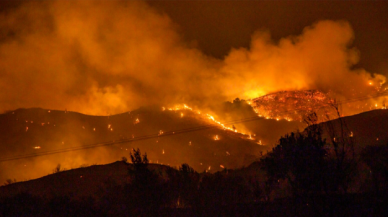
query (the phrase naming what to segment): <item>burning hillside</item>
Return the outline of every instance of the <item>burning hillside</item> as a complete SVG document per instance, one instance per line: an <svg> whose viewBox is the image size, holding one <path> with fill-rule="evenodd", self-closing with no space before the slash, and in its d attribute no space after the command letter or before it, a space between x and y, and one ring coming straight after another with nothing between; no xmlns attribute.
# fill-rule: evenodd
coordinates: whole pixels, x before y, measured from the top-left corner
<svg viewBox="0 0 388 217"><path fill-rule="evenodd" d="M212 116L183 105L172 108L149 107L111 116L90 116L72 112L38 109L20 109L0 115L0 127L2 131L0 137L2 160L27 155L31 156L38 155L39 158L22 158L18 160L0 162L0 181L10 177L19 180L34 178L50 173L59 162L65 168L75 168L85 164L108 163L126 157L133 148L138 148L147 153L152 163L176 166L186 162L198 171L210 170L211 172L228 168L236 168L248 164L270 148L257 143L270 144L264 141L268 136L265 131L261 131L263 135L244 134L229 125L225 125ZM254 123L270 130L274 128L270 120L264 120ZM293 129L290 124L284 129L278 130L277 135L271 135L275 140L281 135ZM69 152L65 150L80 150L76 152ZM42 152L50 154L40 156ZM58 153L53 156L49 153ZM82 147L95 147L85 149Z"/></svg>
<svg viewBox="0 0 388 217"><path fill-rule="evenodd" d="M385 109L385 98L381 97L377 97L386 95L385 89L377 88L379 89L373 90L374 94L361 97L357 97L350 99L338 101L333 97L331 93L325 93L318 90L288 91L282 91L269 94L253 99L249 102L260 117L264 117L267 119L275 119L277 120L284 119L288 121L302 121L308 115L313 112L317 113L318 119L319 122L326 121L329 119L337 118L338 116L336 109L338 108L341 116L346 116L381 108L381 109Z"/></svg>
<svg viewBox="0 0 388 217"><path fill-rule="evenodd" d="M317 90L307 90L305 91L283 91L265 95L251 100L251 103L254 108L255 112L264 117L268 119L284 119L288 121L301 121L307 115L312 112L316 112L320 115L324 115L324 112L327 112L330 105L333 105L334 100L329 97L324 93Z"/></svg>

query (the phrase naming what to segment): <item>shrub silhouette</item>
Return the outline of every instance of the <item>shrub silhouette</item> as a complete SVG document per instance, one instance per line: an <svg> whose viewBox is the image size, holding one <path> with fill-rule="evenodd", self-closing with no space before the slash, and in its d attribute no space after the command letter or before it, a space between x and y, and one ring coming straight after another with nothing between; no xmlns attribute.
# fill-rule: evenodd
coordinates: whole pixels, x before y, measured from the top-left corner
<svg viewBox="0 0 388 217"><path fill-rule="evenodd" d="M322 138L320 132L309 131L305 134L301 133L292 133L281 138L278 145L264 158L262 160L264 170L267 174L267 183L272 184L278 182L281 180L287 180L291 188L294 195L304 194L314 192L320 192L324 190L325 180L325 172L327 169L325 159L326 151L324 147L326 142Z"/></svg>
<svg viewBox="0 0 388 217"><path fill-rule="evenodd" d="M130 153L132 163L132 167L129 168L129 174L131 179L130 183L125 186L125 190L127 197L128 205L135 216L136 215L152 215L152 213L156 213L161 206L166 204L170 201L167 201L167 194L164 181L160 179L160 177L148 168L148 159L145 153L142 157L139 149L138 149Z"/></svg>

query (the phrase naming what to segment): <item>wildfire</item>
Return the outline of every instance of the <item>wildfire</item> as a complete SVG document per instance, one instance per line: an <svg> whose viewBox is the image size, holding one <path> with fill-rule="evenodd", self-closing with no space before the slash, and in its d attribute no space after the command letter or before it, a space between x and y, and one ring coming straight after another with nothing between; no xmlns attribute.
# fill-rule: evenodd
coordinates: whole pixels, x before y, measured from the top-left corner
<svg viewBox="0 0 388 217"><path fill-rule="evenodd" d="M364 102L357 102L358 100L345 99L337 102L332 96L332 92L324 93L317 90L305 90L301 91L282 91L269 94L247 101L254 109L258 116L279 121L283 119L289 121L303 121L305 117L313 112L317 114L318 118L318 122L325 121L331 116L336 118L337 114L333 109L333 106L343 105L342 109L343 115L349 115L378 108L378 103ZM382 82L379 87L375 87L373 83L369 82L374 88L374 93L377 94L382 93L386 89L381 88ZM385 108L384 101L383 102L382 110ZM357 95L353 94L354 98Z"/></svg>
<svg viewBox="0 0 388 217"><path fill-rule="evenodd" d="M207 114L202 117L206 117L206 118L214 123L215 123L221 127L225 130L227 130L247 136L248 135L243 133L236 131L238 130L233 127L228 127L226 126L222 123L214 118L215 117L209 114ZM173 108L168 108L169 111L189 110L194 112L200 115L201 113L200 111L194 110L194 109L190 107L185 104L182 105L184 106L178 105L177 105ZM183 117L183 113L181 113L181 117Z"/></svg>
<svg viewBox="0 0 388 217"><path fill-rule="evenodd" d="M301 121L308 114L312 111L322 112L318 110L324 105L328 105L334 101L325 94L319 91L313 90L307 91L283 91L265 95L266 96L259 97L252 100L252 106L254 110L260 117L264 117L267 119L274 119L279 122L282 119L289 121L296 120Z"/></svg>

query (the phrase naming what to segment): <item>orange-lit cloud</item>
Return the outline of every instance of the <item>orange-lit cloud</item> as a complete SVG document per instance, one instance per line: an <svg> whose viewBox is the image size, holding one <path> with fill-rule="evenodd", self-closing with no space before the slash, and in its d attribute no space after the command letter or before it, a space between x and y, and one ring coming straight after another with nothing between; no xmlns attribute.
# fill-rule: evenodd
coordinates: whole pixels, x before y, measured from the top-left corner
<svg viewBox="0 0 388 217"><path fill-rule="evenodd" d="M66 109L91 114L111 114L131 110L143 105L177 103L189 103L198 105L219 100L231 100L237 97L244 98L254 98L274 91L287 90L318 89L322 91L330 91L340 96L349 97L364 94L374 89L367 83L372 82L376 88L386 81L384 76L371 74L362 69L353 69L359 58L359 52L350 46L354 36L350 24L344 21L322 21L305 28L301 35L285 37L278 42L272 41L269 32L257 32L253 35L250 47L233 49L224 59L217 59L207 56L181 39L176 24L165 14L159 13L144 2L131 1L45 1L43 2L27 2L16 8L1 15L0 24L2 31L0 42L0 99L3 111L24 107L40 107L54 109Z"/></svg>
<svg viewBox="0 0 388 217"><path fill-rule="evenodd" d="M225 75L227 84L232 77L235 83L229 83L234 86L238 85L239 88L226 88L230 95L238 95L248 98L254 98L258 96L281 90L296 90L317 89L326 92L330 91L339 96L350 98L356 95L367 95L372 89L368 82L374 82L373 87L378 87L386 81L384 76L375 74L374 76L362 69L351 69L358 62L359 54L356 49L350 47L354 35L350 25L344 21L321 21L309 27L306 27L301 35L287 37L282 39L276 43L272 41L268 32L258 32L252 36L252 41L249 49L243 48L233 49L225 59L225 65L221 70Z"/></svg>

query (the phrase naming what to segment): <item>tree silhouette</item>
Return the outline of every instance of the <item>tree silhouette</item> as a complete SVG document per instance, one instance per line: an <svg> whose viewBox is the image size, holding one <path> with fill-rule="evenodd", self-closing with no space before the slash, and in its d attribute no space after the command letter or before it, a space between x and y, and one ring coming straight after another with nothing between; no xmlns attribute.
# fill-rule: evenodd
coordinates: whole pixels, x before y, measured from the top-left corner
<svg viewBox="0 0 388 217"><path fill-rule="evenodd" d="M309 131L306 133L292 133L281 138L278 145L264 158L262 159L263 169L267 174L268 184L273 184L278 182L281 180L287 180L291 188L294 195L298 195L315 192L320 192L324 189L326 167L325 160L326 151L324 147L326 143L324 139L322 139L320 131Z"/></svg>
<svg viewBox="0 0 388 217"><path fill-rule="evenodd" d="M178 200L179 206L184 207L188 207L192 206L197 199L198 195L197 189L199 181L199 174L192 168L187 164L182 164L179 168L179 173L178 185L179 191Z"/></svg>
<svg viewBox="0 0 388 217"><path fill-rule="evenodd" d="M148 169L149 162L146 153L142 157L140 150L138 149L130 153L132 163L132 167L129 167L129 173L131 180L129 184L125 186L125 190L127 197L128 205L133 213L132 214L137 216L150 215L156 213L159 208L166 203L167 193L164 189L164 184L160 177L152 171Z"/></svg>
<svg viewBox="0 0 388 217"><path fill-rule="evenodd" d="M323 123L324 128L327 133L330 140L327 144L327 156L328 154L327 162L329 169L330 174L328 174L327 181L328 191L332 192L343 193L347 193L349 185L353 179L357 175L357 171L358 157L355 153L355 147L354 140L348 128L346 123L342 117L341 117L338 104L335 101L331 106L335 111L338 118L335 120L331 121L328 115L326 116L327 122Z"/></svg>

